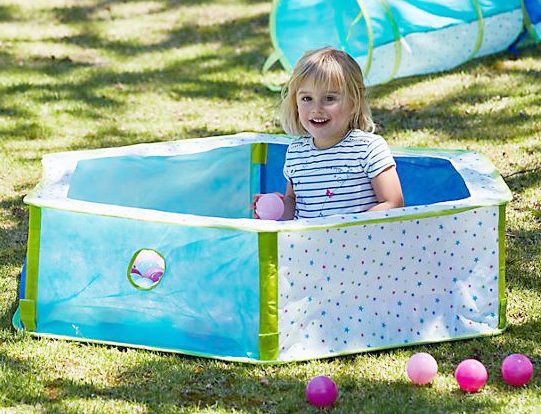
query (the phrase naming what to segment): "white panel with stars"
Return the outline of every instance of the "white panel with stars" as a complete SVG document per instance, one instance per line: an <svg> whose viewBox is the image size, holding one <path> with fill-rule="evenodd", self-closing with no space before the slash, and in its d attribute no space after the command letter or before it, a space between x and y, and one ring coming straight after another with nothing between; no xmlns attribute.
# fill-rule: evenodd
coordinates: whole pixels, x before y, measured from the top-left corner
<svg viewBox="0 0 541 414"><path fill-rule="evenodd" d="M498 285L499 259L498 228L499 206L479 208L452 215L313 231L280 233L278 242L279 264L279 306L280 360L302 359L416 343L437 341L498 331Z"/></svg>

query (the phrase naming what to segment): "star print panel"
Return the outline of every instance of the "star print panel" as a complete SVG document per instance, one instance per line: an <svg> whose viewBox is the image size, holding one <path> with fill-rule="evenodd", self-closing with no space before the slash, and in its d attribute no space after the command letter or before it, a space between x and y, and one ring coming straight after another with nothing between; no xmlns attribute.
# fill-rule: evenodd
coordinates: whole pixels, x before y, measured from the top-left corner
<svg viewBox="0 0 541 414"><path fill-rule="evenodd" d="M499 208L495 206L475 209L444 216L303 232L281 233L279 239L279 306L280 360L303 359L426 342L432 342L498 332L498 281L499 267L498 230Z"/></svg>

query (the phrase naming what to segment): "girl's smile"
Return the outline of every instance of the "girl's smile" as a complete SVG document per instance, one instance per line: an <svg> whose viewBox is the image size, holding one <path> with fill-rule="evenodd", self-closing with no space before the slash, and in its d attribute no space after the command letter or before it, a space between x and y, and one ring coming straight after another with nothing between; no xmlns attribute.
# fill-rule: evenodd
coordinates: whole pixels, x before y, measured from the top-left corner
<svg viewBox="0 0 541 414"><path fill-rule="evenodd" d="M314 144L319 148L326 148L331 147L342 140L348 131L350 122L352 116L353 106L340 90L336 89L325 89L317 87L313 82L307 80L300 87L297 92L296 97L299 119L303 127L314 139Z"/></svg>

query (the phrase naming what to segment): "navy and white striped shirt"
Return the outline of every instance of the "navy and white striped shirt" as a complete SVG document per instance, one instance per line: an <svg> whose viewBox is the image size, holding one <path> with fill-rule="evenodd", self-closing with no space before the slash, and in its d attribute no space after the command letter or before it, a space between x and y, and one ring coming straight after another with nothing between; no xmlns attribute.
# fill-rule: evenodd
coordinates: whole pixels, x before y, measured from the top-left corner
<svg viewBox="0 0 541 414"><path fill-rule="evenodd" d="M396 165L386 142L381 136L355 129L349 131L342 141L330 148L324 149L319 149L314 145L313 138L309 136L300 137L289 145L284 166L284 174L287 180L292 184L296 197L295 218L308 218L321 217L337 214L359 213L369 209L378 203L375 193L370 181L389 166Z"/></svg>

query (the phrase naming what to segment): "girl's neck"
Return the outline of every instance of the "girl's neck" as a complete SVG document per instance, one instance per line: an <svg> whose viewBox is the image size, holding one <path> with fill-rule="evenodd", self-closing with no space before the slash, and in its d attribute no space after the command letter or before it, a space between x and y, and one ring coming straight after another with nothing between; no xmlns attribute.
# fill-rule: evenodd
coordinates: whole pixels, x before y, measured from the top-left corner
<svg viewBox="0 0 541 414"><path fill-rule="evenodd" d="M335 138L331 139L317 139L313 137L311 137L314 147L321 150L328 149L333 147L342 141L350 134L351 130L351 129L348 128L343 134L341 134Z"/></svg>

